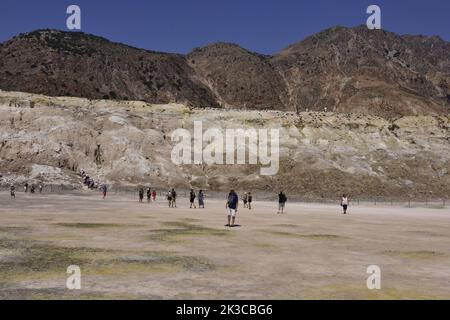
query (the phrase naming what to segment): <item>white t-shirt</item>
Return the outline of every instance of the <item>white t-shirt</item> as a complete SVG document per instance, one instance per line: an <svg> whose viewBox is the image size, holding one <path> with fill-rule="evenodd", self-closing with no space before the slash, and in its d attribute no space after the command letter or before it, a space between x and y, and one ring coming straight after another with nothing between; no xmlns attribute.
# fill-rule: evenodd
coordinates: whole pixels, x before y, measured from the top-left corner
<svg viewBox="0 0 450 320"><path fill-rule="evenodd" d="M347 197L343 197L342 200L342 205L348 205L348 198Z"/></svg>

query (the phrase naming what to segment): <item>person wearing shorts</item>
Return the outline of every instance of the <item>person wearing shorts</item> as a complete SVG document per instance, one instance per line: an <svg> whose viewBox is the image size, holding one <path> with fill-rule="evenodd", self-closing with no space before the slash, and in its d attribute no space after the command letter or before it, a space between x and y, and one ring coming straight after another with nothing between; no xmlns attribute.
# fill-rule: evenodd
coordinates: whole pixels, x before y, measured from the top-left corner
<svg viewBox="0 0 450 320"><path fill-rule="evenodd" d="M283 213L287 199L286 195L281 191L278 196L278 204L279 202L278 210L277 214Z"/></svg>
<svg viewBox="0 0 450 320"><path fill-rule="evenodd" d="M225 226L234 227L235 225L235 219L238 207L239 200L238 196L234 190L230 190L230 192L228 196L226 204L226 208L228 209L228 224Z"/></svg>
<svg viewBox="0 0 450 320"><path fill-rule="evenodd" d="M347 210L349 203L348 197L344 194L342 197L341 201L341 205L343 209L343 214L347 214Z"/></svg>
<svg viewBox="0 0 450 320"><path fill-rule="evenodd" d="M248 199L248 208L249 210L253 209L251 207L252 200L252 196L251 192L248 192L247 201Z"/></svg>

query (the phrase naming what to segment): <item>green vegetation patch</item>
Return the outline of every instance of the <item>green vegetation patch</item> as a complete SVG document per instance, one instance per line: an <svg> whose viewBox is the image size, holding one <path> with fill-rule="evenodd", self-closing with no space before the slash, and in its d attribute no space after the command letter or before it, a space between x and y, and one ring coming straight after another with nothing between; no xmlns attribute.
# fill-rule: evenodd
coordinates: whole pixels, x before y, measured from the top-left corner
<svg viewBox="0 0 450 320"><path fill-rule="evenodd" d="M346 239L346 237L338 236L340 235L328 234L304 234L289 232L278 231L274 231L270 230L271 231L264 231L274 235L281 236L298 238L310 240L337 240Z"/></svg>
<svg viewBox="0 0 450 320"><path fill-rule="evenodd" d="M144 266L155 267L167 265L173 267L179 267L187 271L200 272L209 271L215 269L215 265L205 258L192 256L184 256L175 254L171 252L148 252L138 255L132 255L121 257L114 262L130 264L135 264Z"/></svg>
<svg viewBox="0 0 450 320"><path fill-rule="evenodd" d="M391 250L387 250L389 251L384 251L383 254L391 256L404 258L411 259L417 259L421 260L441 258L445 258L447 256L443 253L434 251L407 251Z"/></svg>
<svg viewBox="0 0 450 320"><path fill-rule="evenodd" d="M113 224L95 223L56 223L55 225L63 227L72 228L90 229L93 228L103 228L122 227L128 227L131 225L121 224Z"/></svg>
<svg viewBox="0 0 450 320"><path fill-rule="evenodd" d="M324 299L343 299L352 300L356 299L369 300L393 300L404 299L421 300L426 299L426 300L439 298L438 296L426 292L405 288L395 288L389 287L378 290L370 290L363 286L359 286L348 284L332 284L324 287L306 290L306 294L303 298L316 300L317 299L323 300Z"/></svg>
<svg viewBox="0 0 450 320"><path fill-rule="evenodd" d="M189 223L183 222L166 222L163 224L172 228L157 229L153 230L150 236L150 240L167 241L176 241L178 237L201 236L228 236L231 234L230 231L205 227Z"/></svg>

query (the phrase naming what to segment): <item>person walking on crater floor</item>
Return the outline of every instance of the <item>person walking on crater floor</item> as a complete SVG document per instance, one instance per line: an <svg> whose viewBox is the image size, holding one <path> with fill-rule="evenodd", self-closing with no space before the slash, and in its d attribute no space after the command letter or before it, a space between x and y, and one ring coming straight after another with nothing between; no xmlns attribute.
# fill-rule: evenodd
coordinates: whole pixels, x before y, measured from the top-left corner
<svg viewBox="0 0 450 320"><path fill-rule="evenodd" d="M343 194L343 195L341 199L341 205L343 209L343 214L347 214L347 210L349 205L349 200L346 194Z"/></svg>
<svg viewBox="0 0 450 320"><path fill-rule="evenodd" d="M241 199L242 199L244 206L244 208L247 208L248 197L247 193L244 193Z"/></svg>
<svg viewBox="0 0 450 320"><path fill-rule="evenodd" d="M170 189L167 193L167 197L169 208L172 206L172 193Z"/></svg>
<svg viewBox="0 0 450 320"><path fill-rule="evenodd" d="M251 207L252 201L252 193L250 192L248 192L248 198L247 196L248 205L248 209L250 210L253 208Z"/></svg>
<svg viewBox="0 0 450 320"><path fill-rule="evenodd" d="M15 187L12 183L10 187L10 192L11 198L14 198L15 200Z"/></svg>
<svg viewBox="0 0 450 320"><path fill-rule="evenodd" d="M204 208L204 198L205 196L203 190L200 190L198 194L198 204L199 208Z"/></svg>
<svg viewBox="0 0 450 320"><path fill-rule="evenodd" d="M229 193L227 198L226 207L228 210L228 224L225 226L234 227L235 225L235 220L238 208L239 198L235 191L232 188Z"/></svg>
<svg viewBox="0 0 450 320"><path fill-rule="evenodd" d="M177 194L174 188L172 188L171 193L172 201L171 205L172 203L171 207L173 208L174 206L175 208L177 207L176 202Z"/></svg>
<svg viewBox="0 0 450 320"><path fill-rule="evenodd" d="M102 195L103 195L103 199L105 199L107 194L107 188L106 184L103 184L100 189L101 189Z"/></svg>
<svg viewBox="0 0 450 320"><path fill-rule="evenodd" d="M190 208L196 208L195 201L196 195L193 189L191 189L190 194Z"/></svg>
<svg viewBox="0 0 450 320"><path fill-rule="evenodd" d="M284 194L282 190L278 195L278 210L277 214L283 214L284 212L285 204L287 200L287 198L285 194Z"/></svg>

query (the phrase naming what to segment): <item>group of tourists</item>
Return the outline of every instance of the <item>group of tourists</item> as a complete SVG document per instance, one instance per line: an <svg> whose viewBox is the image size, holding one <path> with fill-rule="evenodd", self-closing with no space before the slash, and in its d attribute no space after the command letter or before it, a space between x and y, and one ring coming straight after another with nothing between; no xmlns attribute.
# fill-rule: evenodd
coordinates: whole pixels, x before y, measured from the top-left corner
<svg viewBox="0 0 450 320"><path fill-rule="evenodd" d="M191 189L189 195L190 204L190 208L197 208L197 206L195 200L197 199L199 208L205 208L204 199L205 199L205 195L203 191L204 190L199 190L198 194L195 193L194 189ZM177 193L173 187L172 189L167 192L167 196L168 206L171 208L177 207L176 201L177 199Z"/></svg>
<svg viewBox="0 0 450 320"><path fill-rule="evenodd" d="M34 184L28 184L28 182L27 181L24 185L24 191L26 194L29 190L31 194L37 193L36 192L36 188L40 189L39 190L39 193L42 193L43 188L43 184L41 183L37 186Z"/></svg>
<svg viewBox="0 0 450 320"><path fill-rule="evenodd" d="M139 202L142 203L143 203L144 196L144 192L146 195L147 203L154 202L156 201L156 197L157 195L156 190L150 188L152 187L147 187L145 191L144 188L145 187L140 187L138 191L139 197Z"/></svg>
<svg viewBox="0 0 450 320"><path fill-rule="evenodd" d="M167 199L169 207L173 208L174 206L176 209L177 205L176 204L177 194L175 190L173 188L167 192Z"/></svg>
<svg viewBox="0 0 450 320"><path fill-rule="evenodd" d="M103 199L105 199L108 191L108 188L106 184L100 184L93 179L93 178L89 176L85 170L81 169L79 173L83 180L83 184L88 187L88 189L94 190L95 189L100 190Z"/></svg>
<svg viewBox="0 0 450 320"><path fill-rule="evenodd" d="M89 188L90 189L96 189L98 188L98 184L94 181L94 179L87 174L84 170L80 170L80 176L81 176L83 180L83 184Z"/></svg>
<svg viewBox="0 0 450 320"><path fill-rule="evenodd" d="M251 210L251 206L253 198L251 192L245 192L241 198L244 204L244 208L249 208L247 209Z"/></svg>
<svg viewBox="0 0 450 320"><path fill-rule="evenodd" d="M238 210L239 202L239 198L236 192L232 189L229 193L226 201L225 208L228 209L228 220L226 226L233 227L237 225L235 225L236 215ZM282 190L278 195L278 204L279 202L278 210L277 214L284 213L285 204L288 199ZM246 192L241 198L243 202L245 208L251 209L251 204L253 199L251 192Z"/></svg>
<svg viewBox="0 0 450 320"><path fill-rule="evenodd" d="M198 207L203 209L205 208L204 203L205 195L203 191L204 190L199 190L198 197L195 193L194 189L191 189L190 192L189 196L190 202L190 208L196 208L195 199L198 198Z"/></svg>
<svg viewBox="0 0 450 320"><path fill-rule="evenodd" d="M31 194L35 194L37 190L35 189L38 189L39 193L42 193L43 189L43 185L44 184L40 183L36 186L35 184L29 184L27 181L24 185L24 192L26 193L30 192ZM16 193L15 195L16 189L14 183L11 183L10 188L10 196L15 199L16 195Z"/></svg>
<svg viewBox="0 0 450 320"><path fill-rule="evenodd" d="M226 204L228 221L226 226L234 227L239 204L239 198L236 192L232 189L228 194ZM205 208L205 194L203 190L199 190L198 195L192 188L189 194L190 208L197 208L196 201L197 198L198 208ZM147 203L155 202L157 194L155 189L152 190L151 187L147 187L145 191L143 187L140 187L138 191L139 197L139 202L143 203L144 195L146 193ZM177 208L177 193L173 187L172 189L167 192L168 207L172 208ZM283 214L287 200L286 194L281 190L278 195L278 209L277 214ZM41 182L36 188L36 184L24 183L24 192L34 194L37 188L41 194L44 186ZM244 208L252 209L252 205L253 197L251 192L245 192L241 197ZM348 196L343 193L340 204L343 209L343 214L346 214L350 203ZM91 188L93 181L82 169L81 175L84 179L84 184ZM106 198L107 190L106 184L103 184L99 187L104 199ZM15 187L13 182L10 187L10 192L11 198L15 198Z"/></svg>
<svg viewBox="0 0 450 320"><path fill-rule="evenodd" d="M237 194L234 190L230 190L227 198L226 207L228 210L228 222L227 226L234 226L235 219L239 203L239 198ZM189 195L190 208L197 208L196 201L197 198L198 208L205 208L205 194L203 190L199 190L198 194L191 188ZM170 208L177 208L177 193L173 187L172 189L168 190L166 197ZM287 195L281 190L278 195L278 209L277 214L283 214L285 209L285 205L287 201ZM240 197L243 203L243 207L251 210L252 208L253 196L251 192L246 192ZM146 192L147 196L147 202L156 201L156 191L148 187ZM349 205L349 198L344 194L341 199L341 205L343 209L343 214L347 214L347 210ZM139 202L143 202L144 194L144 188L139 188Z"/></svg>

